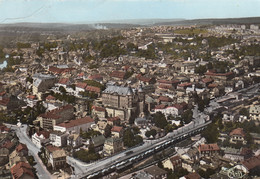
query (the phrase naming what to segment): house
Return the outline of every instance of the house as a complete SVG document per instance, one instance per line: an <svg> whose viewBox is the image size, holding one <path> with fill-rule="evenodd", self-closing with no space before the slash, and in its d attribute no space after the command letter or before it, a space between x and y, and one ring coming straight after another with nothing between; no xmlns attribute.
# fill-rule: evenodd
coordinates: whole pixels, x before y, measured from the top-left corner
<svg viewBox="0 0 260 179"><path fill-rule="evenodd" d="M121 120L119 117L110 117L112 118L107 118L107 122L110 126L119 125Z"/></svg>
<svg viewBox="0 0 260 179"><path fill-rule="evenodd" d="M85 92L85 88L87 87L87 83L79 82L75 84L77 85L76 86L75 89L77 94L79 94L81 92Z"/></svg>
<svg viewBox="0 0 260 179"><path fill-rule="evenodd" d="M105 121L98 121L97 123L98 131L102 134L104 134L106 130L107 130L109 126L107 122Z"/></svg>
<svg viewBox="0 0 260 179"><path fill-rule="evenodd" d="M21 155L21 153L19 153L15 150L10 154L9 159L9 166L12 167L17 164L17 163L22 161L28 163L27 158L26 160L26 156Z"/></svg>
<svg viewBox="0 0 260 179"><path fill-rule="evenodd" d="M224 150L224 155L223 157L231 160L232 161L242 161L246 159L251 157L252 155L252 151L246 148L241 148L239 149L228 147Z"/></svg>
<svg viewBox="0 0 260 179"><path fill-rule="evenodd" d="M123 142L122 138L113 138L115 137L106 139L105 143L104 144L104 149L103 147L104 154L105 156L109 156L119 152L123 150Z"/></svg>
<svg viewBox="0 0 260 179"><path fill-rule="evenodd" d="M11 173L13 177L13 179L34 179L35 177L35 175L33 173L32 168L28 163L24 162L19 162L10 169Z"/></svg>
<svg viewBox="0 0 260 179"><path fill-rule="evenodd" d="M72 146L73 148L80 147L78 146L82 145L82 140L79 134L72 134L68 136L67 140L67 144L68 146Z"/></svg>
<svg viewBox="0 0 260 179"><path fill-rule="evenodd" d="M83 118L79 118L74 120L66 121L62 123L55 125L54 128L55 131L59 131L64 132L71 133L73 132L79 134L81 130L82 131L84 132L89 130L90 128L91 130L91 125L96 123L95 122L94 119L93 119L90 117L85 117Z"/></svg>
<svg viewBox="0 0 260 179"><path fill-rule="evenodd" d="M230 143L235 143L235 144L239 142L243 143L241 144L246 144L247 142L245 139L245 131L244 133L243 128L237 128L233 130L230 132Z"/></svg>
<svg viewBox="0 0 260 179"><path fill-rule="evenodd" d="M170 169L174 171L178 168L182 167L182 159L177 155L178 156L173 156L163 161L162 163L164 167L165 168L166 168Z"/></svg>
<svg viewBox="0 0 260 179"><path fill-rule="evenodd" d="M105 118L106 116L106 109L102 107L96 106L92 106L92 116L97 116L99 118Z"/></svg>
<svg viewBox="0 0 260 179"><path fill-rule="evenodd" d="M60 78L57 84L56 82L57 87L58 86L63 86L65 89L68 85L72 84L71 83L69 78Z"/></svg>
<svg viewBox="0 0 260 179"><path fill-rule="evenodd" d="M110 77L114 78L116 80L124 80L126 77L126 72L120 71L112 71L112 73L110 73Z"/></svg>
<svg viewBox="0 0 260 179"><path fill-rule="evenodd" d="M187 174L189 175L184 175L186 176L179 178L182 179L201 179L201 177L198 173L194 172L192 173Z"/></svg>
<svg viewBox="0 0 260 179"><path fill-rule="evenodd" d="M39 148L41 148L43 145L44 144L48 142L49 140L50 133L47 131L41 131L37 132L32 135L32 142Z"/></svg>
<svg viewBox="0 0 260 179"><path fill-rule="evenodd" d="M200 156L213 156L211 155L219 154L220 153L220 149L218 145L216 143L214 144L200 144L198 147L198 149Z"/></svg>
<svg viewBox="0 0 260 179"><path fill-rule="evenodd" d="M217 73L213 71L209 71L205 73L206 77L206 78L210 78L214 80L223 81L227 81L233 79L235 75L234 74L233 72L221 73Z"/></svg>
<svg viewBox="0 0 260 179"><path fill-rule="evenodd" d="M10 128L9 128L2 124L0 124L0 133L9 133L10 132Z"/></svg>
<svg viewBox="0 0 260 179"><path fill-rule="evenodd" d="M103 76L100 74L96 74L88 76L88 79L90 80L99 81L97 82L102 82L103 80Z"/></svg>
<svg viewBox="0 0 260 179"><path fill-rule="evenodd" d="M260 134L256 133L250 133L250 134L252 137L254 144L260 144Z"/></svg>
<svg viewBox="0 0 260 179"><path fill-rule="evenodd" d="M50 143L54 146L59 147L63 147L67 145L67 140L68 134L64 132L56 131L52 131L50 134L49 140L50 138Z"/></svg>
<svg viewBox="0 0 260 179"><path fill-rule="evenodd" d="M250 173L250 175L254 176L252 175L259 176L260 174L260 155L256 156L254 156L250 158L245 160L241 163L245 172L246 173Z"/></svg>
<svg viewBox="0 0 260 179"><path fill-rule="evenodd" d="M105 138L103 135L99 135L99 136L92 137L90 140L90 144L93 144L96 152L99 151L103 150L103 147L106 139Z"/></svg>
<svg viewBox="0 0 260 179"><path fill-rule="evenodd" d="M48 164L50 164L54 170L58 169L63 168L66 166L66 156L67 156L64 150L60 148L50 145L47 145L49 146L46 146L46 151L45 149L47 160L48 160Z"/></svg>
<svg viewBox="0 0 260 179"><path fill-rule="evenodd" d="M123 127L119 126L113 126L111 130L111 133L112 137L116 137L119 138L123 137L123 133L124 131Z"/></svg>
<svg viewBox="0 0 260 179"><path fill-rule="evenodd" d="M85 89L86 91L91 92L97 94L99 95L97 96L100 96L101 90L99 87L91 86L87 86Z"/></svg>
<svg viewBox="0 0 260 179"><path fill-rule="evenodd" d="M40 122L40 127L44 129L49 129L49 130L54 128L54 126L67 120L70 120L74 118L74 107L71 105L66 105L61 107L47 112L38 116L37 118Z"/></svg>
<svg viewBox="0 0 260 179"><path fill-rule="evenodd" d="M4 97L1 99L0 97L0 111L7 111L5 110L9 111L16 110L24 106L26 106L26 103L24 101L20 100L15 96L6 97L8 96Z"/></svg>
<svg viewBox="0 0 260 179"><path fill-rule="evenodd" d="M154 166L144 169L144 172L151 176L151 178L158 179L165 179L167 178L167 174L168 172L162 169L157 166L153 165Z"/></svg>
<svg viewBox="0 0 260 179"><path fill-rule="evenodd" d="M254 106L250 106L249 111L249 115L251 120L258 121L260 121L260 105L252 105Z"/></svg>
<svg viewBox="0 0 260 179"><path fill-rule="evenodd" d="M28 154L28 149L26 145L21 143L19 143L16 148L17 149L15 149L18 155L23 156L27 156Z"/></svg>
<svg viewBox="0 0 260 179"><path fill-rule="evenodd" d="M9 155L10 153L8 149L6 148L0 148L0 165L2 166L8 163L9 159Z"/></svg>

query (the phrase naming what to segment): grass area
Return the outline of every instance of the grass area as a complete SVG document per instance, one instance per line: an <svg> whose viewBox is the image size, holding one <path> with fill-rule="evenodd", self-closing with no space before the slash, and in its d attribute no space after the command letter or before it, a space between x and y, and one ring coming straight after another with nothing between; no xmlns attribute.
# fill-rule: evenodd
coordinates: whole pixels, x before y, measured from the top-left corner
<svg viewBox="0 0 260 179"><path fill-rule="evenodd" d="M209 32L205 29L195 28L196 29L192 28L190 29L180 29L174 30L174 33L179 34L188 35L192 35L205 34Z"/></svg>

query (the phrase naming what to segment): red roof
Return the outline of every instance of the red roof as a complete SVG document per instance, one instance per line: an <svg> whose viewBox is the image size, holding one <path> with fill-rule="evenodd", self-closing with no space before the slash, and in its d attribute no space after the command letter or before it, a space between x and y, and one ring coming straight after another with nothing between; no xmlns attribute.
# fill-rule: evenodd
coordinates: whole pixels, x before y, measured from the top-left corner
<svg viewBox="0 0 260 179"><path fill-rule="evenodd" d="M107 118L107 121L112 121L110 122L115 121L119 120L120 122L120 118L118 117L110 117L112 118Z"/></svg>
<svg viewBox="0 0 260 179"><path fill-rule="evenodd" d="M180 87L187 87L192 86L192 83L182 83L177 85Z"/></svg>
<svg viewBox="0 0 260 179"><path fill-rule="evenodd" d="M80 82L76 84L76 87L84 89L87 87L87 83Z"/></svg>
<svg viewBox="0 0 260 179"><path fill-rule="evenodd" d="M148 77L141 76L140 78L139 76L139 80L143 82L151 82L152 78Z"/></svg>
<svg viewBox="0 0 260 179"><path fill-rule="evenodd" d="M161 96L157 99L160 101L167 102L171 102L173 100L169 97L165 96Z"/></svg>
<svg viewBox="0 0 260 179"><path fill-rule="evenodd" d="M29 151L28 150L28 149L26 145L25 144L21 144L21 143L16 147L16 151L19 152L23 150Z"/></svg>
<svg viewBox="0 0 260 179"><path fill-rule="evenodd" d="M0 132L5 132L3 131L9 132L10 130L11 129L5 126L6 125L1 125L0 128Z"/></svg>
<svg viewBox="0 0 260 179"><path fill-rule="evenodd" d="M69 72L75 69L73 68L59 68L52 66L50 66L49 69L49 71L55 74L60 74Z"/></svg>
<svg viewBox="0 0 260 179"><path fill-rule="evenodd" d="M69 82L69 78L61 78L58 83L60 84L64 84L65 85Z"/></svg>
<svg viewBox="0 0 260 179"><path fill-rule="evenodd" d="M217 73L208 71L208 72L205 73L205 75L212 76L228 76L233 75L233 72L221 73Z"/></svg>
<svg viewBox="0 0 260 179"><path fill-rule="evenodd" d="M10 100L10 98L2 98L4 99L0 100L0 105L7 106Z"/></svg>
<svg viewBox="0 0 260 179"><path fill-rule="evenodd" d="M157 105L156 104L155 109L165 109L166 107L166 105L164 104L159 104L161 105Z"/></svg>
<svg viewBox="0 0 260 179"><path fill-rule="evenodd" d="M44 118L59 119L60 117L60 115L59 114L66 110L75 108L71 105L66 105L59 108L55 109L54 109L50 111L40 115L39 116Z"/></svg>
<svg viewBox="0 0 260 179"><path fill-rule="evenodd" d="M4 91L2 92L0 92L0 96L3 96L7 93Z"/></svg>
<svg viewBox="0 0 260 179"><path fill-rule="evenodd" d="M190 173L187 175L185 175L185 178L188 179L201 179L201 177L198 173L194 172L195 173Z"/></svg>
<svg viewBox="0 0 260 179"><path fill-rule="evenodd" d="M112 77L123 79L124 79L126 73L121 71L114 71L109 75Z"/></svg>
<svg viewBox="0 0 260 179"><path fill-rule="evenodd" d="M80 72L82 73L78 74L79 77L83 77L84 76L84 72Z"/></svg>
<svg viewBox="0 0 260 179"><path fill-rule="evenodd" d="M92 106L92 110L105 112L105 108L97 106Z"/></svg>
<svg viewBox="0 0 260 179"><path fill-rule="evenodd" d="M87 86L86 89L88 91L95 92L96 93L100 93L101 91L102 90L98 87L91 86Z"/></svg>
<svg viewBox="0 0 260 179"><path fill-rule="evenodd" d="M179 83L179 80L158 80L159 83L166 84L171 84L171 85L175 83Z"/></svg>
<svg viewBox="0 0 260 179"><path fill-rule="evenodd" d="M255 156L248 159L242 162L243 165L249 170L254 169L252 168L259 167L260 165L260 155L256 156Z"/></svg>
<svg viewBox="0 0 260 179"><path fill-rule="evenodd" d="M28 96L27 97L27 98L32 100L36 99L36 96L34 95L30 95Z"/></svg>
<svg viewBox="0 0 260 179"><path fill-rule="evenodd" d="M230 136L237 135L245 137L245 132L244 134L243 128L236 128L238 129L234 129L234 130L230 132Z"/></svg>
<svg viewBox="0 0 260 179"><path fill-rule="evenodd" d="M172 85L168 84L161 84L157 87L159 88L164 89L172 89Z"/></svg>
<svg viewBox="0 0 260 179"><path fill-rule="evenodd" d="M90 117L83 117L85 118L80 118L66 122L64 122L56 125L59 126L67 128L71 128L72 127L81 125L89 123L93 123L94 121L95 120Z"/></svg>
<svg viewBox="0 0 260 179"><path fill-rule="evenodd" d="M52 145L48 145L47 147L46 145L46 149L51 153L58 150L63 150L60 148Z"/></svg>
<svg viewBox="0 0 260 179"><path fill-rule="evenodd" d="M2 148L12 149L10 148L14 147L14 143L9 140L5 142L2 146Z"/></svg>
<svg viewBox="0 0 260 179"><path fill-rule="evenodd" d="M200 152L205 151L219 151L220 150L219 146L215 143L216 144L203 144L199 145L198 149Z"/></svg>
<svg viewBox="0 0 260 179"><path fill-rule="evenodd" d="M13 176L13 179L16 179L23 178L24 173L25 174L29 175L34 178L35 177L32 171L32 167L27 163L23 162L20 162L18 163L11 168L10 170Z"/></svg>
<svg viewBox="0 0 260 179"><path fill-rule="evenodd" d="M54 96L50 95L49 94L46 98L46 100L56 100L56 98Z"/></svg>
<svg viewBox="0 0 260 179"><path fill-rule="evenodd" d="M88 77L88 79L93 80L103 80L103 79L102 75L98 74L94 74L96 75L92 75Z"/></svg>
<svg viewBox="0 0 260 179"><path fill-rule="evenodd" d="M117 126L113 126L111 130L111 132L120 132L123 128L124 127Z"/></svg>
<svg viewBox="0 0 260 179"><path fill-rule="evenodd" d="M214 83L212 83L208 85L208 88L214 88L218 86L218 84Z"/></svg>
<svg viewBox="0 0 260 179"><path fill-rule="evenodd" d="M204 83L210 83L214 81L213 79L209 78L203 78L202 81Z"/></svg>
<svg viewBox="0 0 260 179"><path fill-rule="evenodd" d="M174 104L173 107L177 108L179 110L183 109L183 105L179 104Z"/></svg>
<svg viewBox="0 0 260 179"><path fill-rule="evenodd" d="M42 135L46 138L44 139L48 139L50 135L50 132L46 131L41 131L37 132L38 137L39 136Z"/></svg>
<svg viewBox="0 0 260 179"><path fill-rule="evenodd" d="M170 158L171 163L175 166L176 165L178 165L181 161L182 159L177 155L178 156L174 156Z"/></svg>

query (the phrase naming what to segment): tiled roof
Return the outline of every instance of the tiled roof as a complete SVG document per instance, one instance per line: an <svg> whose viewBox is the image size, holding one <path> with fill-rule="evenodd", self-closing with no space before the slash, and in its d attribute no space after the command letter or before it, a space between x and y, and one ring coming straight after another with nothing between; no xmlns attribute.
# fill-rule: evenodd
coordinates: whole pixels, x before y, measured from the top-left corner
<svg viewBox="0 0 260 179"><path fill-rule="evenodd" d="M215 81L213 79L209 78L203 78L202 81L204 83L209 83Z"/></svg>
<svg viewBox="0 0 260 179"><path fill-rule="evenodd" d="M55 151L59 151L63 149L60 148L52 145L47 145L46 147L46 151L47 150L51 153Z"/></svg>
<svg viewBox="0 0 260 179"><path fill-rule="evenodd" d="M198 149L200 152L205 151L216 151L220 150L219 146L215 143L216 144L203 144L199 145Z"/></svg>
<svg viewBox="0 0 260 179"><path fill-rule="evenodd" d="M166 105L165 104L161 104L156 106L155 105L155 109L165 109L166 107Z"/></svg>
<svg viewBox="0 0 260 179"><path fill-rule="evenodd" d="M159 176L167 174L167 171L166 171L162 169L157 166L154 165L154 166L148 168L144 170L145 172L155 177L155 176L159 175Z"/></svg>
<svg viewBox="0 0 260 179"><path fill-rule="evenodd" d="M2 92L0 92L0 96L3 96L7 93L4 91Z"/></svg>
<svg viewBox="0 0 260 179"><path fill-rule="evenodd" d="M171 84L171 85L175 83L179 83L179 80L158 80L159 83L166 84Z"/></svg>
<svg viewBox="0 0 260 179"><path fill-rule="evenodd" d="M65 85L69 82L69 78L61 78L58 83L60 84L64 84Z"/></svg>
<svg viewBox="0 0 260 179"><path fill-rule="evenodd" d="M95 92L96 93L100 93L101 91L102 90L98 87L91 86L87 86L86 89L88 91Z"/></svg>
<svg viewBox="0 0 260 179"><path fill-rule="evenodd" d="M41 131L37 132L37 135L39 136L43 135L45 139L48 139L50 135L50 132L46 131Z"/></svg>
<svg viewBox="0 0 260 179"><path fill-rule="evenodd" d="M71 105L66 105L59 108L55 109L54 109L50 111L43 114L39 115L40 117L54 119L58 119L60 118L59 114L64 111L69 109L73 109L74 107Z"/></svg>
<svg viewBox="0 0 260 179"><path fill-rule="evenodd" d="M138 80L145 82L149 82L153 79L151 78L142 76L138 78L140 79Z"/></svg>
<svg viewBox="0 0 260 179"><path fill-rule="evenodd" d="M88 75L88 79L93 80L103 80L103 79L102 75L98 74L93 75L89 76Z"/></svg>
<svg viewBox="0 0 260 179"><path fill-rule="evenodd" d="M21 144L21 143L16 147L16 151L19 152L23 150L29 151L28 150L28 149L26 145L25 144Z"/></svg>
<svg viewBox="0 0 260 179"><path fill-rule="evenodd" d="M27 98L32 100L36 99L36 96L34 95L30 95L28 96L27 97Z"/></svg>
<svg viewBox="0 0 260 179"><path fill-rule="evenodd" d="M92 110L105 112L105 108L97 106L92 106Z"/></svg>
<svg viewBox="0 0 260 179"><path fill-rule="evenodd" d="M126 73L121 71L114 71L109 75L112 77L123 79L124 79Z"/></svg>
<svg viewBox="0 0 260 179"><path fill-rule="evenodd" d="M260 155L256 156L250 158L243 161L242 164L249 170L254 169L252 168L259 167L260 165Z"/></svg>
<svg viewBox="0 0 260 179"><path fill-rule="evenodd" d="M228 76L233 75L233 72L221 73L207 72L206 71L205 75L212 76Z"/></svg>
<svg viewBox="0 0 260 179"><path fill-rule="evenodd" d="M46 100L56 100L56 98L54 96L50 95L49 94L46 98Z"/></svg>
<svg viewBox="0 0 260 179"><path fill-rule="evenodd" d="M13 179L18 179L20 178L25 174L29 175L34 178L35 177L32 171L32 167L27 163L23 162L20 162L18 163L14 166L11 168L11 172L13 176Z"/></svg>
<svg viewBox="0 0 260 179"><path fill-rule="evenodd" d="M173 100L169 97L165 96L161 96L157 99L160 101L167 102L171 102Z"/></svg>
<svg viewBox="0 0 260 179"><path fill-rule="evenodd" d="M90 117L83 117L85 118L80 118L66 122L64 122L56 125L59 126L67 128L71 128L72 127L81 125L89 123L93 123L94 121L95 120Z"/></svg>
<svg viewBox="0 0 260 179"><path fill-rule="evenodd" d="M187 175L185 175L185 178L188 179L200 179L201 177L198 173L194 172L195 173L190 173Z"/></svg>
<svg viewBox="0 0 260 179"><path fill-rule="evenodd" d="M9 128L4 125L0 125L0 130L1 132L6 131L6 132L10 131L10 128Z"/></svg>
<svg viewBox="0 0 260 179"><path fill-rule="evenodd" d="M76 87L84 89L87 87L87 83L80 82L76 84Z"/></svg>
<svg viewBox="0 0 260 179"><path fill-rule="evenodd" d="M239 135L245 137L245 132L244 134L243 128L236 128L238 129L234 129L234 130L230 132L230 136L237 135Z"/></svg>
<svg viewBox="0 0 260 179"><path fill-rule="evenodd" d="M110 117L112 118L107 118L107 121L116 121L121 119L118 117Z"/></svg>
<svg viewBox="0 0 260 179"><path fill-rule="evenodd" d="M185 87L192 86L192 83L182 83L177 85L180 87Z"/></svg>
<svg viewBox="0 0 260 179"><path fill-rule="evenodd" d="M10 148L14 147L15 144L9 140L5 142L2 146L2 148L12 149Z"/></svg>
<svg viewBox="0 0 260 179"><path fill-rule="evenodd" d="M118 126L113 126L111 130L111 132L120 132L123 128L124 127Z"/></svg>
<svg viewBox="0 0 260 179"><path fill-rule="evenodd" d="M7 106L10 101L10 98L2 98L4 99L0 100L0 105Z"/></svg>

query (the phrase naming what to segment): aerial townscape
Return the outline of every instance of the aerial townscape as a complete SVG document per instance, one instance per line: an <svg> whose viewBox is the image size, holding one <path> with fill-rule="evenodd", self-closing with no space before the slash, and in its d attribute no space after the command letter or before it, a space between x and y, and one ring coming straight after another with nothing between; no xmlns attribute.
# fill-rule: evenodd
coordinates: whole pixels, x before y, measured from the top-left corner
<svg viewBox="0 0 260 179"><path fill-rule="evenodd" d="M159 22L152 25L122 24L71 25L35 24L0 24L0 179L56 179L60 178L109 179L198 179L202 178L221 179L256 178L260 176L260 21L253 22L258 18L249 19L214 21L183 21L179 23Z"/></svg>

